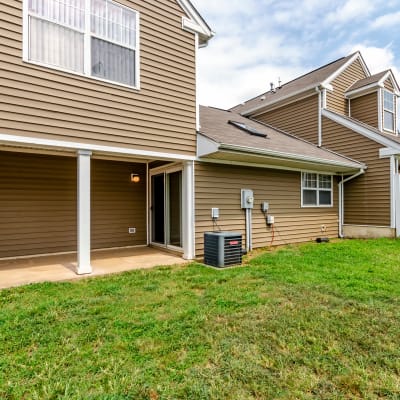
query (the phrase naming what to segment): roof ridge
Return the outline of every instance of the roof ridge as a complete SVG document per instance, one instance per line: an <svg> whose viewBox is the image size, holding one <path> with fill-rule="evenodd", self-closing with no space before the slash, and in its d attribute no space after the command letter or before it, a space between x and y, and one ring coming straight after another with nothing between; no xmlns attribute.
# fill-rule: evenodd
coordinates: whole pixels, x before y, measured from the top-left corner
<svg viewBox="0 0 400 400"><path fill-rule="evenodd" d="M298 80L314 73L345 59L349 59L359 52L357 51L349 55L341 57L335 60L321 66L301 75L283 84L280 88L282 88ZM263 95L268 93L270 91L266 91L251 98L245 101L230 108L228 109L231 110L239 106L245 105L247 103Z"/></svg>

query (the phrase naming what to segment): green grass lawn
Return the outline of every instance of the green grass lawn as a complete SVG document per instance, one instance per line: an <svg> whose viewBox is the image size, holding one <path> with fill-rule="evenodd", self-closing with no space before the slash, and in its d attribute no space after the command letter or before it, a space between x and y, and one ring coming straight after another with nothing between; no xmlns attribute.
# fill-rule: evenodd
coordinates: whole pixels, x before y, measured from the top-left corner
<svg viewBox="0 0 400 400"><path fill-rule="evenodd" d="M342 241L326 244L310 244L282 248L277 251L262 253L240 268L217 270L194 263L187 266L178 266L131 272L108 277L94 278L71 282L38 284L0 291L0 399L7 399L261 399L400 399L400 240L372 240L368 241Z"/></svg>

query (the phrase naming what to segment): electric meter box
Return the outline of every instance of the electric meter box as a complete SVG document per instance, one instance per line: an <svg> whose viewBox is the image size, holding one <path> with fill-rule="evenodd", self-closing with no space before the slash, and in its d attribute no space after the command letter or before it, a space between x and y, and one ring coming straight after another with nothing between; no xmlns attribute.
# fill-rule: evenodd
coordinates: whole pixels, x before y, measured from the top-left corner
<svg viewBox="0 0 400 400"><path fill-rule="evenodd" d="M252 190L250 189L241 189L241 208L244 209L252 209L254 206L254 195Z"/></svg>

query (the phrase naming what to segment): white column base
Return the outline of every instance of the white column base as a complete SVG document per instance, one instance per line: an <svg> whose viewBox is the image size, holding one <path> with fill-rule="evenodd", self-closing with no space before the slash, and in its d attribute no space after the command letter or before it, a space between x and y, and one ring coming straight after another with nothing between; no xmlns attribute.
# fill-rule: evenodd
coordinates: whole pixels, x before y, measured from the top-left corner
<svg viewBox="0 0 400 400"><path fill-rule="evenodd" d="M76 270L76 274L81 275L90 274L94 271L92 271L92 266L90 264L85 266L79 264Z"/></svg>

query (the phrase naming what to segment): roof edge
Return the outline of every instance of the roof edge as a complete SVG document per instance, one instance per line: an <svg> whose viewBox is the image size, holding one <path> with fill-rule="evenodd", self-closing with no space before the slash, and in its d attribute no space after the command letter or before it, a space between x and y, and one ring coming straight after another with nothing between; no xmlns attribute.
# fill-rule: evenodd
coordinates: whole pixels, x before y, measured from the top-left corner
<svg viewBox="0 0 400 400"><path fill-rule="evenodd" d="M323 81L321 85L324 86L330 85L332 81L336 78L345 70L355 61L359 58L362 67L368 78L371 74L360 52L361 51L356 51L350 59L326 79Z"/></svg>
<svg viewBox="0 0 400 400"><path fill-rule="evenodd" d="M296 154L256 148L252 147L233 145L221 143L218 150L228 150L253 154L257 155L261 155L270 156L276 158L286 159L307 162L315 164L324 165L328 165L346 167L357 169L366 168L365 164L361 164L356 162L343 162L331 160L324 159L319 157L313 157Z"/></svg>
<svg viewBox="0 0 400 400"><path fill-rule="evenodd" d="M266 107L268 107L296 96L306 92L314 89L320 85L310 85L305 88L289 94L280 98L277 100L262 104L252 108L242 113L239 114L243 116L247 117L253 114L253 116L259 115L254 113L262 110ZM317 95L317 92L313 93L310 93L308 97L313 95ZM296 99L292 101L296 101L300 99Z"/></svg>
<svg viewBox="0 0 400 400"><path fill-rule="evenodd" d="M347 119L336 113L326 109L322 109L322 116L326 117L332 121L337 123L376 142L384 146L389 147L395 148L400 150L400 143L392 140L378 133L371 129L369 129L363 125L361 125L355 120L351 120Z"/></svg>
<svg viewBox="0 0 400 400"><path fill-rule="evenodd" d="M178 3L185 12L188 17L182 17L182 28L187 31L198 34L199 36L199 44L201 48L207 46L208 42L215 34L215 33L210 27L205 20L189 0L177 0Z"/></svg>

